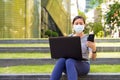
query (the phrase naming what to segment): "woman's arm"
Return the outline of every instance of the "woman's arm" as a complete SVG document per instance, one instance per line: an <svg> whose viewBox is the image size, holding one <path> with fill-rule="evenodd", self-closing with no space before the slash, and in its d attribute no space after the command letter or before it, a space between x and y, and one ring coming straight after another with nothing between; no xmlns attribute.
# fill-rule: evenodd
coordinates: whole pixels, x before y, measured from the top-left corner
<svg viewBox="0 0 120 80"><path fill-rule="evenodd" d="M91 53L90 52L90 57L92 60L96 60L96 58L97 54Z"/></svg>

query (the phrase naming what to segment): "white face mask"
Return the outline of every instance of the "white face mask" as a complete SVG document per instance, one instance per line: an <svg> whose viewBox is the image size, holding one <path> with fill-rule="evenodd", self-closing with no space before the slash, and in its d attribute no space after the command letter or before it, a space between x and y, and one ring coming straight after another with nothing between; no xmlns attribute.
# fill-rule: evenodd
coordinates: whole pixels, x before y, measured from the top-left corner
<svg viewBox="0 0 120 80"><path fill-rule="evenodd" d="M83 32L84 28L84 25L73 25L73 28L76 33L80 33Z"/></svg>

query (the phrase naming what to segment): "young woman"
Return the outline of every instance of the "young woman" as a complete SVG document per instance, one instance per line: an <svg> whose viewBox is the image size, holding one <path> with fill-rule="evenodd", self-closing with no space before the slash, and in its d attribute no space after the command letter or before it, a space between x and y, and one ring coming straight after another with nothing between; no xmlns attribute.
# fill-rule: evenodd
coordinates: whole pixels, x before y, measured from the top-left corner
<svg viewBox="0 0 120 80"><path fill-rule="evenodd" d="M84 59L86 59L81 61L70 58L64 59L66 58L59 58L58 61L57 61L55 66L51 75L50 80L60 80L61 76L62 76L62 72L66 73L67 77L68 80L78 80L78 76L81 75L87 75L90 69L90 65L89 58L90 55L92 59L95 60L96 58L96 47L95 42L87 41L88 36L84 34L84 31L83 33L85 26L85 20L84 18L80 16L76 16L73 20L72 25L73 23L73 29L75 33L76 34L69 35L72 36L79 36L81 39L82 49L82 53Z"/></svg>

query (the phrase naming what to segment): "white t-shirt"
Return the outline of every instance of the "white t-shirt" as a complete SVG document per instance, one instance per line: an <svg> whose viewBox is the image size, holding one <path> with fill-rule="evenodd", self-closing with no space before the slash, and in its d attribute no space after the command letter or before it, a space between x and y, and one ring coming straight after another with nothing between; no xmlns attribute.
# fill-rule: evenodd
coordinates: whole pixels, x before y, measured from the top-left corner
<svg viewBox="0 0 120 80"><path fill-rule="evenodd" d="M86 45L87 41L88 35L86 35L82 37L80 43L81 41L82 53L82 57L86 59L89 59L89 52L93 51L92 50L91 48L87 47L87 43ZM68 35L71 36L73 36L73 34Z"/></svg>

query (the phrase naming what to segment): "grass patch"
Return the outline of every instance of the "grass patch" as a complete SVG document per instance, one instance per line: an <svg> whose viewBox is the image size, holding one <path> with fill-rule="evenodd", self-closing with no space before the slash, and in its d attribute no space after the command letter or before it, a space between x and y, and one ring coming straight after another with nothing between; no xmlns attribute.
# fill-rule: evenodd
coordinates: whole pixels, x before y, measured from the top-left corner
<svg viewBox="0 0 120 80"><path fill-rule="evenodd" d="M40 65L26 66L20 65L22 66L18 66L6 67L0 67L0 73L3 74L3 73L6 74L11 73L9 74L14 73L51 73L54 67L54 65ZM111 72L109 73L119 73L120 71L120 65L91 65L91 68L90 72L93 73L98 72L96 73L102 72L107 73Z"/></svg>
<svg viewBox="0 0 120 80"><path fill-rule="evenodd" d="M32 52L34 53L0 53L0 57L1 59L10 58L50 58L50 56L51 58L50 53L36 53ZM97 58L120 58L120 52L98 52L97 54Z"/></svg>
<svg viewBox="0 0 120 80"><path fill-rule="evenodd" d="M20 65L22 66L18 66L6 67L0 67L0 73L48 73L52 72L53 66L55 65L46 65L42 66L44 65L30 66L26 66Z"/></svg>
<svg viewBox="0 0 120 80"><path fill-rule="evenodd" d="M11 59L16 58L50 58L50 53L0 53L0 58L2 59L9 58L13 58Z"/></svg>
<svg viewBox="0 0 120 80"><path fill-rule="evenodd" d="M0 47L49 47L49 44L41 44L35 43L37 44L1 44Z"/></svg>
<svg viewBox="0 0 120 80"><path fill-rule="evenodd" d="M102 72L109 73L110 72L111 73L113 72L117 73L115 72L119 73L120 71L120 65L91 65L91 69L90 72Z"/></svg>
<svg viewBox="0 0 120 80"><path fill-rule="evenodd" d="M97 54L97 58L120 58L120 52L98 52Z"/></svg>

